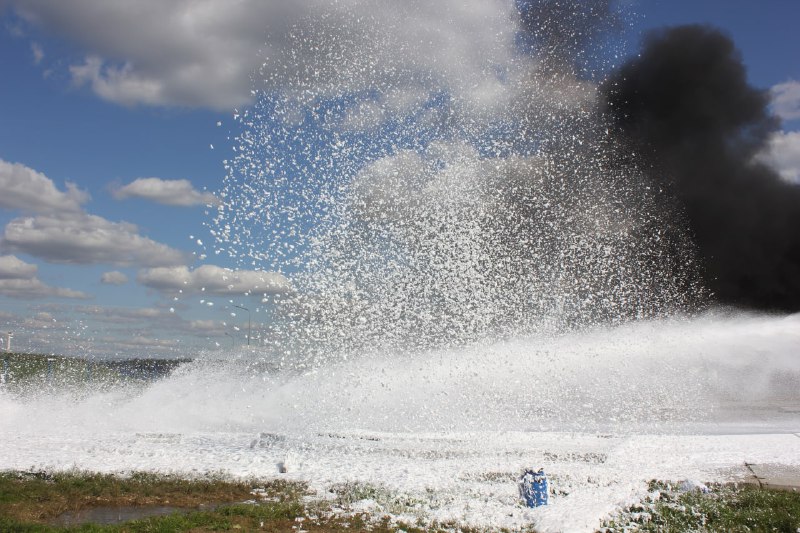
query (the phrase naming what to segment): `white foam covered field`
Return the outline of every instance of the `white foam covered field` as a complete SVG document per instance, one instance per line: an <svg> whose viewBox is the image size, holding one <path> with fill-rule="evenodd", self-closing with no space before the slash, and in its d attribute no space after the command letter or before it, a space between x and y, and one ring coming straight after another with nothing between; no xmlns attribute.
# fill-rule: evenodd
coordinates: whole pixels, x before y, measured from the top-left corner
<svg viewBox="0 0 800 533"><path fill-rule="evenodd" d="M355 508L408 520L451 521L473 526L520 528L533 525L542 531L591 531L610 515L646 495L648 480L729 481L745 475L744 463L800 464L800 316L774 317L708 315L700 318L653 321L550 338L519 339L491 345L410 355L372 354L303 374L254 372L257 354L230 354L230 361L208 356L178 369L172 376L141 388L116 389L95 393L44 393L22 396L0 391L0 469L81 469L104 472L157 471L193 476L217 471L236 477L283 478L307 481L322 498L335 483L356 482L378 486L386 497L359 502ZM547 508L525 509L518 500L517 477L525 467L545 467L554 492Z"/></svg>

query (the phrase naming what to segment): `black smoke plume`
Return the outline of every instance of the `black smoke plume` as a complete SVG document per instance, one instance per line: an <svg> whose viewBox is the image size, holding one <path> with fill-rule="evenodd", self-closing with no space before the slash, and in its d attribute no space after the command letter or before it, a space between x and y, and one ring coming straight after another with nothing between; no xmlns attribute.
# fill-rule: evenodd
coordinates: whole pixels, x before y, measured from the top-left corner
<svg viewBox="0 0 800 533"><path fill-rule="evenodd" d="M704 264L706 283L721 303L766 310L800 311L800 188L782 181L775 172L754 158L780 124L768 111L768 94L749 85L741 58L730 38L711 27L692 25L659 30L646 37L642 54L621 67L606 83L603 89L607 110L651 179L672 192L682 208Z"/></svg>

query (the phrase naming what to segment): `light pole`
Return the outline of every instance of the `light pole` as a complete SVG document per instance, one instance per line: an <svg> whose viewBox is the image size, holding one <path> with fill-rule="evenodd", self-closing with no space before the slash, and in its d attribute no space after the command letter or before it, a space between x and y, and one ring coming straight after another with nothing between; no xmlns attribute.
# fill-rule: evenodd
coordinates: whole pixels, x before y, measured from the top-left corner
<svg viewBox="0 0 800 533"><path fill-rule="evenodd" d="M248 328L247 343L248 347L250 345L251 329L251 314L249 309L245 307L237 305L233 305L235 306L233 307L244 310L248 312Z"/></svg>

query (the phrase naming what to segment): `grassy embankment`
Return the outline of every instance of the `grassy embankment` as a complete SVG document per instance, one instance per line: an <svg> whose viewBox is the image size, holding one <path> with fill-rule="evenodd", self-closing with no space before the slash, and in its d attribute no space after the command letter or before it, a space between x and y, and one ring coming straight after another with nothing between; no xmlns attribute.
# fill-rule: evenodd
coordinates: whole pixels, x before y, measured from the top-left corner
<svg viewBox="0 0 800 533"><path fill-rule="evenodd" d="M382 500L385 505L406 508L410 502L381 489L360 485L341 485L324 499L311 496L305 484L282 481L233 481L218 477L189 480L163 475L137 473L127 477L86 473L61 473L55 474L7 472L0 474L0 531L25 533L74 532L128 532L133 533L160 532L263 531L351 532L368 530L379 533L403 530L407 532L440 531L473 531L450 524L434 525L390 523L389 519L345 511L353 502L366 498ZM113 525L86 524L66 527L58 525L58 517L65 513L100 507L119 507L125 506L168 506L176 508L171 514L140 519Z"/></svg>
<svg viewBox="0 0 800 533"><path fill-rule="evenodd" d="M723 485L712 485L708 493L697 491L680 492L667 483L653 481L650 487L650 496L638 505L632 507L613 520L607 522L601 531L684 532L692 531L707 532L774 532L795 533L800 531L800 492L761 489L750 485L739 486Z"/></svg>
<svg viewBox="0 0 800 533"><path fill-rule="evenodd" d="M348 511L358 500L369 499L379 502L388 513L409 515L414 506L414 499L371 486L346 484L336 487L324 498L310 494L305 484L278 480L266 482L228 480L222 477L212 477L190 480L164 475L138 473L127 477L85 473L61 473L57 474L6 472L0 474L0 532L132 532L288 531L333 532L370 530L375 532L472 531L452 524L392 523L389 518ZM800 494L748 487L714 486L710 493L679 492L668 484L653 482L651 496L604 525L600 531L647 531L662 532L707 531L711 532L772 531L795 533L800 525ZM58 517L65 513L100 507L112 508L123 506L169 506L174 508L172 514L141 519L113 525L86 524L67 527L58 525Z"/></svg>
<svg viewBox="0 0 800 533"><path fill-rule="evenodd" d="M1 352L0 357L0 379L9 391L39 390L43 387L66 388L86 386L96 390L126 382L154 379L168 374L185 360L134 359L117 361L100 361L81 358L38 354L10 353Z"/></svg>

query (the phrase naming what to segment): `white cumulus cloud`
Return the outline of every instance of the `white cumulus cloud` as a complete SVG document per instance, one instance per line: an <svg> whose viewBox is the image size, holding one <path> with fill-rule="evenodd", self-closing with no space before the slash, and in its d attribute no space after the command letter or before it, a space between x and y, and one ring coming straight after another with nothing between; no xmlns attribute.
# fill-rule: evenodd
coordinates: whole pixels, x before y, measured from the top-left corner
<svg viewBox="0 0 800 533"><path fill-rule="evenodd" d="M0 159L0 208L37 213L77 213L82 211L82 205L89 200L89 195L84 191L79 190L76 185L68 182L66 185L67 191L60 191L50 178L39 172L19 163L11 163Z"/></svg>
<svg viewBox="0 0 800 533"><path fill-rule="evenodd" d="M74 311L85 315L94 317L98 320L106 322L118 322L123 323L129 321L141 320L158 321L162 321L170 318L170 314L167 310L155 308L132 308L116 307L94 306L81 306L74 308Z"/></svg>
<svg viewBox="0 0 800 533"><path fill-rule="evenodd" d="M128 184L113 190L112 195L117 199L136 198L141 198L153 201L157 203L174 206L188 206L217 204L218 200L212 193L197 191L188 179L169 180L153 177L146 178L139 178Z"/></svg>
<svg viewBox="0 0 800 533"><path fill-rule="evenodd" d="M0 238L0 250L24 253L55 263L88 264L100 263L121 266L157 267L184 264L187 258L183 253L166 245L140 235L136 226L126 222L114 222L86 212L81 205L89 200L89 195L68 182L66 191L59 190L52 180L43 174L23 165L0 160L0 207L25 212L26 216L15 218L7 224Z"/></svg>
<svg viewBox="0 0 800 533"><path fill-rule="evenodd" d="M219 321L213 320L191 320L183 325L182 329L190 333L198 334L207 337L219 337L224 336L226 328L225 324Z"/></svg>
<svg viewBox="0 0 800 533"><path fill-rule="evenodd" d="M117 271L109 271L111 272L106 272L101 275L101 283L105 284L114 285L123 285L129 282L128 276L121 272Z"/></svg>
<svg viewBox="0 0 800 533"><path fill-rule="evenodd" d="M109 337L97 339L97 344L103 346L105 350L112 351L119 351L142 350L146 349L153 350L169 350L179 348L180 342L174 339L162 339L147 337L141 335L137 335L129 338L125 337Z"/></svg>
<svg viewBox="0 0 800 533"><path fill-rule="evenodd" d="M776 114L786 121L800 119L800 82L792 80L772 87L771 92L773 109Z"/></svg>
<svg viewBox="0 0 800 533"><path fill-rule="evenodd" d="M122 104L199 106L225 110L251 102L251 75L259 69L270 85L288 84L299 90L311 85L339 93L373 88L373 81L382 78L413 86L449 90L468 105L483 101L514 53L515 7L513 0L338 0L241 0L234 2L199 0L112 2L104 0L74 0L66 3L47 0L9 0L21 18L78 44L85 52L85 59L69 68L74 82L87 85L101 98Z"/></svg>
<svg viewBox="0 0 800 533"><path fill-rule="evenodd" d="M26 299L51 297L85 299L92 298L88 294L70 289L50 286L41 281L37 276L38 267L23 261L12 255L0 256L0 295L13 298Z"/></svg>
<svg viewBox="0 0 800 533"><path fill-rule="evenodd" d="M193 270L185 266L151 268L140 271L136 280L143 285L160 291L175 292L181 290L185 293L203 292L218 295L261 295L281 293L291 290L290 281L280 273L259 271L239 270L234 270L211 265L203 265Z"/></svg>
<svg viewBox="0 0 800 533"><path fill-rule="evenodd" d="M800 185L800 132L785 132L781 131L772 135L765 149L757 158L775 169L785 181Z"/></svg>
<svg viewBox="0 0 800 533"><path fill-rule="evenodd" d="M37 278L30 279L0 280L0 295L18 299L41 298L55 297L60 298L83 299L90 299L93 297L86 293L67 288L55 287L47 285Z"/></svg>
<svg viewBox="0 0 800 533"><path fill-rule="evenodd" d="M6 250L25 253L56 263L81 264L109 264L119 266L143 266L148 267L183 264L187 261L184 254L163 244L140 235L136 226L126 222L113 222L95 215L81 213L74 216L62 217L41 215L17 218L9 222L5 228L0 246Z"/></svg>
<svg viewBox="0 0 800 533"><path fill-rule="evenodd" d="M7 255L3 256L0 256L0 279L31 279L36 275L38 268L36 265L30 264L23 261L12 255Z"/></svg>
<svg viewBox="0 0 800 533"><path fill-rule="evenodd" d="M44 51L42 47L39 43L31 43L31 50L33 55L34 63L37 65L41 63L44 57Z"/></svg>

